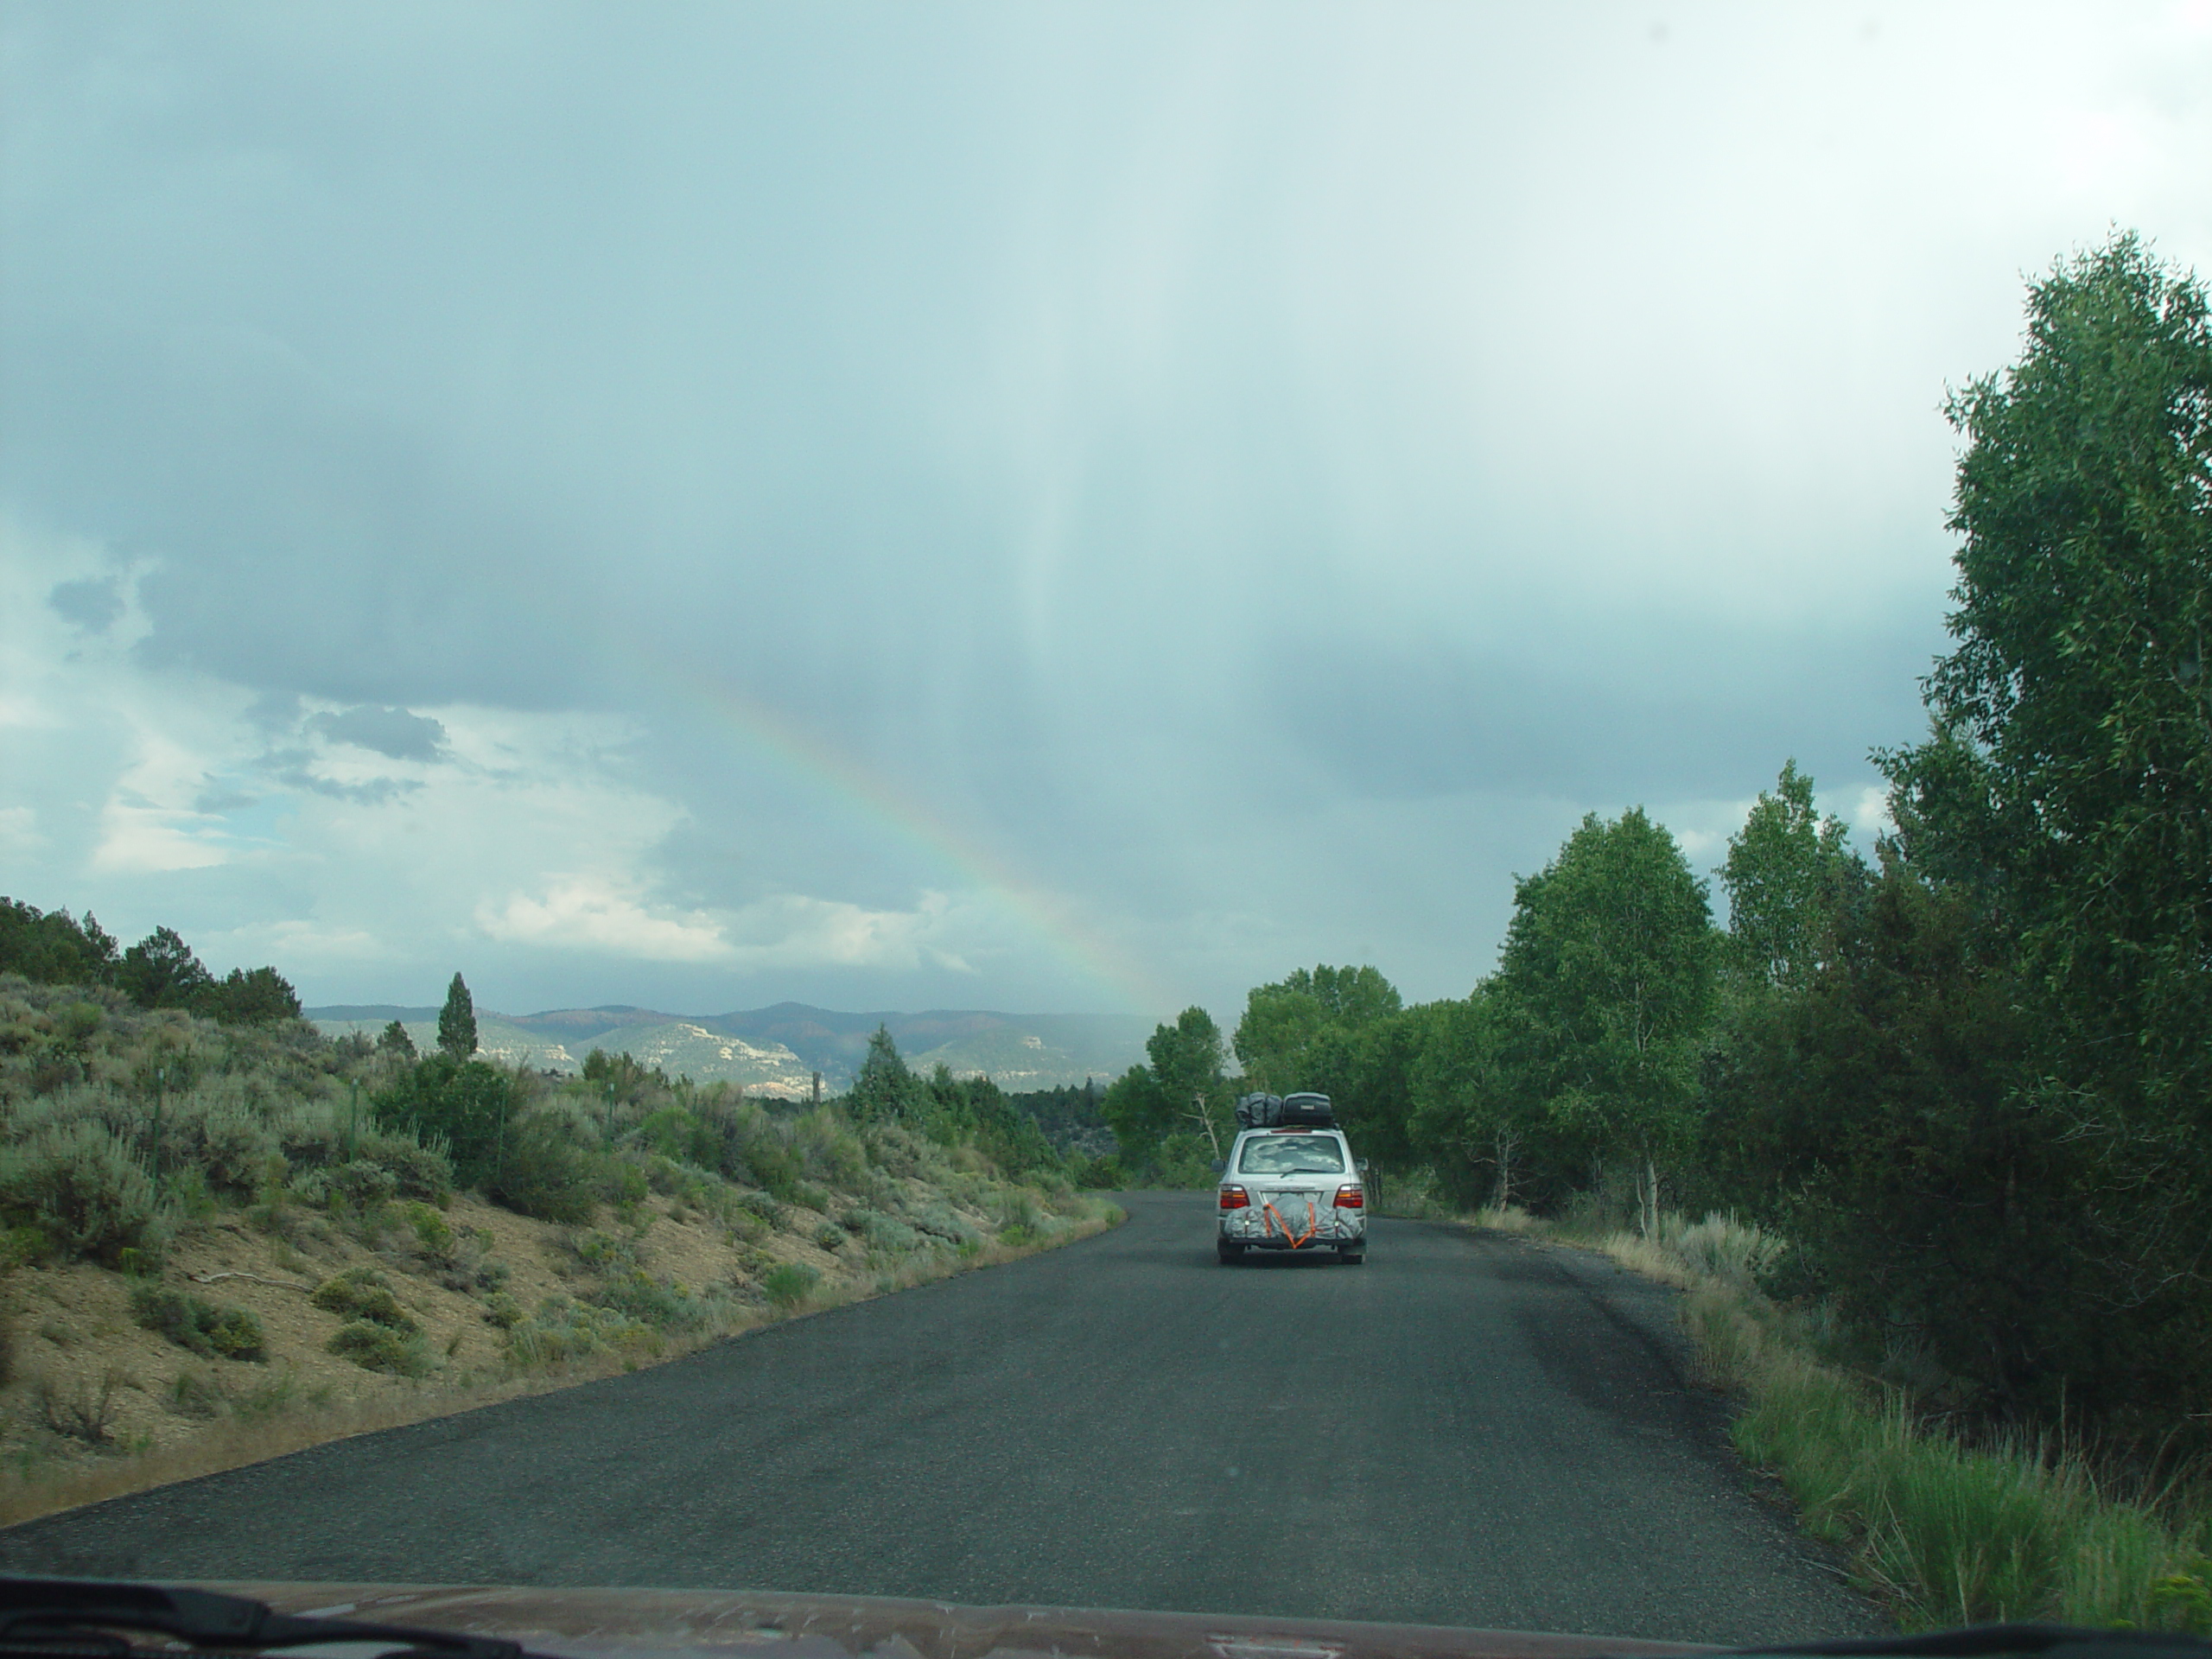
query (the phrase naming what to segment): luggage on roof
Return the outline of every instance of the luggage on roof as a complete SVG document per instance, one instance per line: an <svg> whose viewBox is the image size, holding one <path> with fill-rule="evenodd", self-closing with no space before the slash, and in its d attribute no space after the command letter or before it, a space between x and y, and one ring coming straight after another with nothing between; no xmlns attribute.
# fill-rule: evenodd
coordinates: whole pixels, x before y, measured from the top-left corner
<svg viewBox="0 0 2212 1659"><path fill-rule="evenodd" d="M1271 1128L1281 1127L1336 1127L1331 1099L1327 1095L1308 1091L1280 1096L1266 1093L1250 1093L1240 1098L1235 1109L1238 1126L1247 1128Z"/></svg>
<svg viewBox="0 0 2212 1659"><path fill-rule="evenodd" d="M1236 1119L1241 1128L1261 1128L1276 1127L1280 1121L1283 1102L1281 1097L1270 1094L1261 1092L1246 1095L1239 1098L1235 1109Z"/></svg>

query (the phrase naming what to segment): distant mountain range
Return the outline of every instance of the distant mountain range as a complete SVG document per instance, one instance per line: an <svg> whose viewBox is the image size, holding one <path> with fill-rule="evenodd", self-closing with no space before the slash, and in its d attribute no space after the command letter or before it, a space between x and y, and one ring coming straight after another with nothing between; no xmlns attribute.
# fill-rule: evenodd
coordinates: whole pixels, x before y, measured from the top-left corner
<svg viewBox="0 0 2212 1659"><path fill-rule="evenodd" d="M818 1071L825 1094L847 1088L878 1025L887 1027L909 1065L925 1073L942 1063L957 1076L988 1075L1011 1093L1110 1080L1145 1058L1143 1046L1156 1022L1135 1015L1014 1014L981 1011L844 1013L786 1002L760 1010L704 1016L676 1015L633 1007L607 1007L511 1015L477 1010L480 1051L502 1061L563 1071L578 1071L592 1048L629 1054L673 1076L736 1082L754 1091L796 1099L810 1094ZM360 1031L374 1035L394 1019L403 1023L420 1051L435 1047L438 1007L341 1004L306 1009L305 1015L330 1036Z"/></svg>

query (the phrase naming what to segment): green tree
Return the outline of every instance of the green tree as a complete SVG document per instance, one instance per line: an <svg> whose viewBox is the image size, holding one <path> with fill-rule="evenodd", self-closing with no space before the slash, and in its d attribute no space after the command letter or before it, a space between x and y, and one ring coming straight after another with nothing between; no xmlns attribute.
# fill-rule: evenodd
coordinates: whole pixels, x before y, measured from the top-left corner
<svg viewBox="0 0 2212 1659"><path fill-rule="evenodd" d="M857 1122L894 1121L914 1117L925 1103L925 1086L906 1064L886 1026L880 1025L869 1039L867 1053L847 1094L848 1109Z"/></svg>
<svg viewBox="0 0 2212 1659"><path fill-rule="evenodd" d="M445 1141L458 1179L471 1186L495 1183L503 1170L510 1120L516 1111L515 1077L480 1059L457 1060L448 1052L429 1057L392 1080L372 1101L378 1120L407 1127L426 1142L435 1136Z"/></svg>
<svg viewBox="0 0 2212 1659"><path fill-rule="evenodd" d="M1253 988L1234 1035L1234 1050L1247 1079L1256 1086L1279 1092L1316 1086L1314 1048L1332 1033L1363 1029L1398 1013L1403 1005L1399 992L1375 968L1367 965L1335 967L1325 965L1294 970L1282 981Z"/></svg>
<svg viewBox="0 0 2212 1659"><path fill-rule="evenodd" d="M442 1053L456 1062L467 1061L478 1050L478 1033L471 995L461 973L457 971L452 980L437 1023L437 1045Z"/></svg>
<svg viewBox="0 0 2212 1659"><path fill-rule="evenodd" d="M1720 877L1729 898L1729 933L1738 966L1755 981L1773 987L1801 982L1809 970L1823 913L1837 901L1848 881L1865 878L1865 863L1847 844L1846 826L1833 815L1822 820L1815 806L1813 779L1798 771L1794 759L1786 762L1773 791L1762 791L1740 831L1731 839Z"/></svg>
<svg viewBox="0 0 2212 1659"><path fill-rule="evenodd" d="M1974 893L1980 925L2016 947L2032 1058L2020 1085L2093 1164L2074 1185L2082 1246L2098 1266L2088 1294L2107 1312L2103 1389L2208 1406L2207 1371L2182 1333L2212 1329L2212 1295L2203 1274L2203 1218L2212 1200L2212 326L2203 288L2126 235L2060 264L2030 292L2026 346L2016 365L1967 385L1948 410L1965 440L1950 526L1960 537L1950 652L1925 684L1932 730L1923 744L1884 755L1901 849L1916 871Z"/></svg>
<svg viewBox="0 0 2212 1659"><path fill-rule="evenodd" d="M1514 1031L1503 993L1493 980L1484 982L1465 1001L1426 1005L1420 1010L1425 1027L1408 1068L1408 1140L1411 1154L1433 1169L1451 1198L1462 1203L1485 1202L1503 1209L1521 1196L1515 1182L1541 1128L1540 1103L1526 1086L1525 1069L1510 1064L1510 1047Z"/></svg>
<svg viewBox="0 0 2212 1659"><path fill-rule="evenodd" d="M1149 1064L1133 1067L1108 1088L1099 1111L1115 1134L1125 1166L1136 1169L1167 1161L1184 1175L1204 1171L1205 1162L1227 1150L1223 1131L1229 1126L1230 1088L1225 1074L1226 1050L1218 1026L1204 1008L1194 1006L1183 1011L1173 1024L1160 1024L1146 1044Z"/></svg>
<svg viewBox="0 0 2212 1659"><path fill-rule="evenodd" d="M1423 1039L1427 1023L1404 1008L1399 991L1373 966L1325 966L1294 970L1284 979L1251 990L1235 1034L1234 1047L1248 1083L1279 1093L1309 1089L1330 1095L1340 1120L1364 1156L1387 1166L1403 1166L1413 1158L1408 1135L1411 1058Z"/></svg>
<svg viewBox="0 0 2212 1659"><path fill-rule="evenodd" d="M1878 877L1832 912L1817 965L1790 993L1748 1004L1708 1077L1713 1117L1726 1125L1744 1196L1791 1236L1798 1284L1885 1342L1906 1341L2005 1410L2058 1407L2073 1371L2077 1405L2082 1363L2101 1338L2083 1291L2075 1181L2082 1173L2081 1148L2035 1106L2024 1062L2034 1046L2008 943L1985 926L1970 888L1926 882L1887 849Z"/></svg>
<svg viewBox="0 0 2212 1659"><path fill-rule="evenodd" d="M225 1024L255 1025L301 1017L302 1007L295 988L272 966L265 966L248 971L233 969L221 982L210 986L205 995L206 1004L214 1018Z"/></svg>
<svg viewBox="0 0 2212 1659"><path fill-rule="evenodd" d="M411 1037L402 1022L395 1018L385 1026L377 1039L376 1047L378 1052L392 1055L411 1063L417 1058L417 1052Z"/></svg>
<svg viewBox="0 0 2212 1659"><path fill-rule="evenodd" d="M1684 1147L1694 1126L1695 1055L1714 1013L1716 948L1704 883L1694 875L1669 833L1637 808L1610 823L1589 814L1545 871L1516 882L1516 901L1497 976L1516 1011L1522 1076L1558 1127L1585 1140L1594 1157L1631 1158L1638 1168L1643 1225L1656 1220L1658 1164Z"/></svg>
<svg viewBox="0 0 2212 1659"><path fill-rule="evenodd" d="M153 933L125 951L117 972L117 984L143 1007L191 1007L199 1004L214 982L212 976L178 934L168 927L157 927Z"/></svg>
<svg viewBox="0 0 2212 1659"><path fill-rule="evenodd" d="M34 906L0 897L0 972L14 972L36 982L60 984L105 984L114 982L120 958L118 944L88 912L80 925L65 910L43 913Z"/></svg>

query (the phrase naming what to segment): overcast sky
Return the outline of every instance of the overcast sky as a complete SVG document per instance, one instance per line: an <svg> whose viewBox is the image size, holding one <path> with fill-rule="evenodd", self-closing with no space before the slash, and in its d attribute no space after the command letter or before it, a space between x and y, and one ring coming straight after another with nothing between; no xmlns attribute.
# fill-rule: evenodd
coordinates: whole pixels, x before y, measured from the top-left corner
<svg viewBox="0 0 2212 1659"><path fill-rule="evenodd" d="M1706 869L1789 755L1864 833L1880 810L1870 748L1913 739L1950 584L1945 390L2017 354L2025 282L2121 226L2179 264L2212 270L2212 4L1958 7L1232 5L44 4L3 0L0 68L0 893L97 915L126 940L173 925L219 969L273 961L309 1001L435 1001L454 969L496 1009L628 1002L707 1013L793 998L836 1007L1169 1011L1196 1000L1232 1021L1248 987L1313 962L1372 962L1414 999L1461 995L1494 964L1516 874L1541 868L1581 814L1645 804Z"/></svg>

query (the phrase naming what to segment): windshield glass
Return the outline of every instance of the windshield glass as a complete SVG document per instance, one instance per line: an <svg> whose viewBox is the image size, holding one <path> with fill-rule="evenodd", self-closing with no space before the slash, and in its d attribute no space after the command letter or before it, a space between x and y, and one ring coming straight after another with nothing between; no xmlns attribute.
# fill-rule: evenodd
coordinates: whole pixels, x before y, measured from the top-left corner
<svg viewBox="0 0 2212 1659"><path fill-rule="evenodd" d="M1344 1173L1347 1166L1341 1147L1333 1137L1301 1135L1298 1136L1274 1136L1248 1141L1239 1156L1238 1173L1249 1175L1275 1175Z"/></svg>

